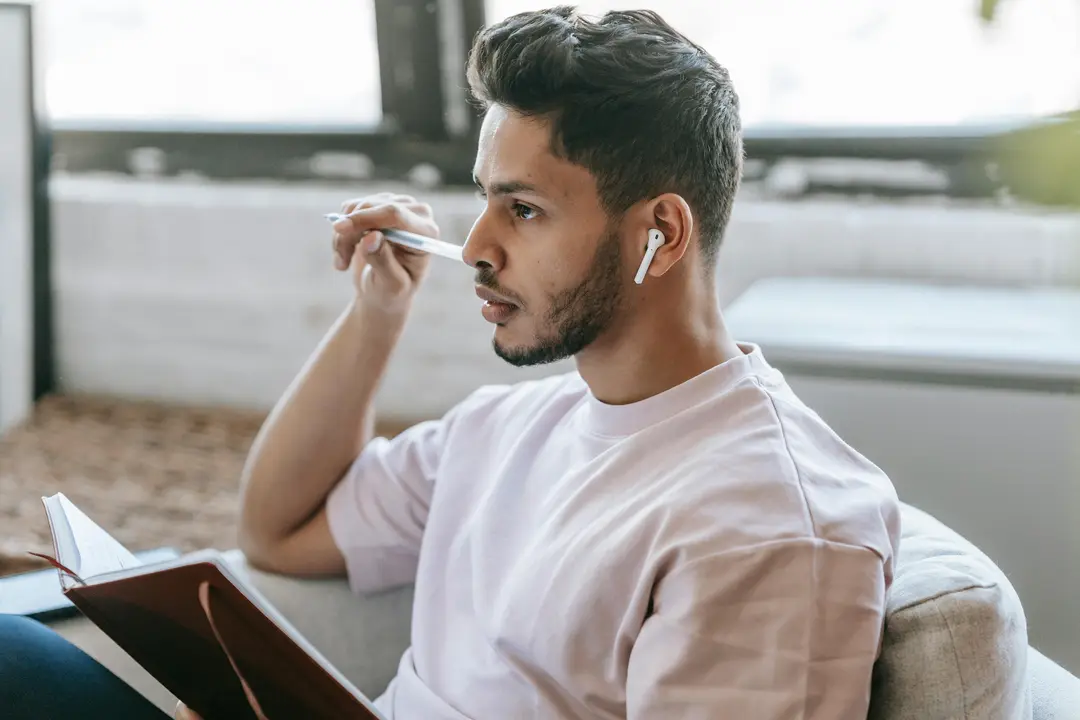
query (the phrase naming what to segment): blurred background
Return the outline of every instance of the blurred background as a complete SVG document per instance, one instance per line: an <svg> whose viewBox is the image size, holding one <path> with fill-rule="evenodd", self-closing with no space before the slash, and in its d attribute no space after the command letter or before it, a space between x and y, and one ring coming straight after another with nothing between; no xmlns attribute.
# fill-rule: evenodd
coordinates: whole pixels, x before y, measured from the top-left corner
<svg viewBox="0 0 1080 720"><path fill-rule="evenodd" d="M258 425L350 297L349 280L332 270L324 213L366 192L401 188L433 204L445 238L462 243L480 207L469 181L478 121L465 99L463 65L472 36L482 24L550 3L513 0L44 0L34 3L0 2L0 576L35 566L26 552L51 548L40 497L62 491L131 549L232 547L239 471ZM1080 672L1080 636L1073 610L1080 595L1080 92L1080 0L701 0L669 0L656 9L729 67L741 98L748 156L746 178L719 261L719 290L739 339L760 343L800 393L852 444L890 473L902 499L936 515L994 557L1016 585L1028 614L1032 641L1074 672ZM383 433L440 414L479 385L566 371L568 364L516 370L494 358L466 269L437 258L378 399ZM590 13L629 5L595 0L579 4Z"/></svg>

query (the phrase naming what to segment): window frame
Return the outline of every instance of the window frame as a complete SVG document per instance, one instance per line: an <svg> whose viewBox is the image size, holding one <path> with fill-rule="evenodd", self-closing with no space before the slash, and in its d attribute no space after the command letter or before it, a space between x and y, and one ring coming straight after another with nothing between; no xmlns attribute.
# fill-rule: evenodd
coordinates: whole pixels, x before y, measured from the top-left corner
<svg viewBox="0 0 1080 720"><path fill-rule="evenodd" d="M173 175L187 173L219 180L267 179L293 181L407 181L417 165L437 167L442 186L471 187L471 171L481 118L469 107L463 70L472 39L485 22L485 0L374 0L383 119L376 127L337 125L58 121L50 123L52 167L71 173L94 172ZM1038 123L1001 123L953 127L810 127L790 125L744 129L746 155L759 175L783 161L839 158L887 161L919 161L946 174L948 186L933 193L965 198L992 198L1003 189L995 173L995 152L1003 139ZM859 180L836 187L812 187L808 191L891 194L913 192L868 180ZM149 171L133 158L150 147L155 159ZM319 164L311 159L342 154L357 161Z"/></svg>
<svg viewBox="0 0 1080 720"><path fill-rule="evenodd" d="M440 170L444 184L471 184L471 167L479 125L478 115L469 108L463 71L472 39L484 22L484 0L374 0L383 119L375 126L206 122L53 120L50 124L52 167L65 172L150 173L166 175L189 173L216 179L357 180L356 172L335 175L332 170L312 168L311 158L320 154L348 154L365 156L360 166L370 168L363 180L404 180L418 164L432 164ZM152 147L155 160L149 170L133 159L136 153Z"/></svg>

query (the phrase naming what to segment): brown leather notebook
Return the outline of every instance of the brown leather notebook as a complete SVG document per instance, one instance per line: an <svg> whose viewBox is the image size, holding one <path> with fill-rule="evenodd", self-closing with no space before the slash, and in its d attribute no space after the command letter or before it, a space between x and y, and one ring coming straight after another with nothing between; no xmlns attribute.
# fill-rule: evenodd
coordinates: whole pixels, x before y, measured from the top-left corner
<svg viewBox="0 0 1080 720"><path fill-rule="evenodd" d="M61 494L43 498L54 541L55 558L45 558L58 568L63 592L79 610L170 691L206 720L228 719L273 720L280 718L354 718L382 720L372 703L343 676L253 588L244 584L217 551L204 551L145 566Z"/></svg>

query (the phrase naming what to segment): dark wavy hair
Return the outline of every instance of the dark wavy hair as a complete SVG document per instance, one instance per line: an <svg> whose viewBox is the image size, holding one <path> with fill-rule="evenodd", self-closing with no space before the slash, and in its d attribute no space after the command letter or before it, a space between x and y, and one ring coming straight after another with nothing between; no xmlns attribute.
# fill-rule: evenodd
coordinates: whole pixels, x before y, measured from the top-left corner
<svg viewBox="0 0 1080 720"><path fill-rule="evenodd" d="M596 178L602 206L612 216L620 215L636 202L670 191L684 196L694 213L707 265L712 266L729 219L742 172L743 152L738 98L727 70L704 50L677 31L652 10L612 11L594 20L579 14L573 6L517 14L479 31L470 50L467 72L472 100L485 110L494 103L528 116L544 116L552 120L552 152L587 169Z"/></svg>

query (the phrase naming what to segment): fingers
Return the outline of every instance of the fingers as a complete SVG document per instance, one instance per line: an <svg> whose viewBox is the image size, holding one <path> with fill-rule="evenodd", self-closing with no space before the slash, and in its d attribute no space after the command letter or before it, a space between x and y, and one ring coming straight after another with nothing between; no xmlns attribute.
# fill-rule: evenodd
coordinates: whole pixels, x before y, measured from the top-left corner
<svg viewBox="0 0 1080 720"><path fill-rule="evenodd" d="M401 205L389 203L365 207L361 206L354 209L343 218L334 223L333 227L336 232L345 235L361 233L375 229L394 227L402 229L409 229L401 226L406 224L405 210Z"/></svg>
<svg viewBox="0 0 1080 720"><path fill-rule="evenodd" d="M335 231L332 240L332 245L334 256L334 268L340 271L346 270L352 262L356 246L362 238L362 236L352 236L339 233Z"/></svg>
<svg viewBox="0 0 1080 720"><path fill-rule="evenodd" d="M344 203L342 209L346 216L333 224L334 234L332 240L335 267L339 270L347 269L352 262L357 244L368 234L382 228L398 228L430 237L438 237L439 230L432 217L430 206L407 196L373 196L372 198ZM400 197L402 202L394 201Z"/></svg>
<svg viewBox="0 0 1080 720"><path fill-rule="evenodd" d="M420 213L426 206L420 203L413 203L387 203L366 207L358 206L334 224L334 230L340 234L361 233L376 229L387 228L396 228L435 238L439 232L430 215L426 216Z"/></svg>
<svg viewBox="0 0 1080 720"><path fill-rule="evenodd" d="M182 702L178 702L174 714L175 720L202 720L200 716L185 706Z"/></svg>
<svg viewBox="0 0 1080 720"><path fill-rule="evenodd" d="M378 277L377 281L384 286L380 288L392 295L405 290L409 287L412 281L411 277L396 256L394 247L386 240L381 232L373 231L366 235L362 240L360 246L364 261L363 271L367 277L361 279L361 283L368 283L375 282L374 275Z"/></svg>
<svg viewBox="0 0 1080 720"><path fill-rule="evenodd" d="M419 202L414 196L384 192L370 196L345 201L341 206L341 213L346 215L358 209L369 208L374 206L394 203L406 206L418 214L429 216L433 214L431 206L426 203Z"/></svg>
<svg viewBox="0 0 1080 720"><path fill-rule="evenodd" d="M413 201L415 202L405 203L406 207L416 215L430 219L434 216L432 205L426 203Z"/></svg>

